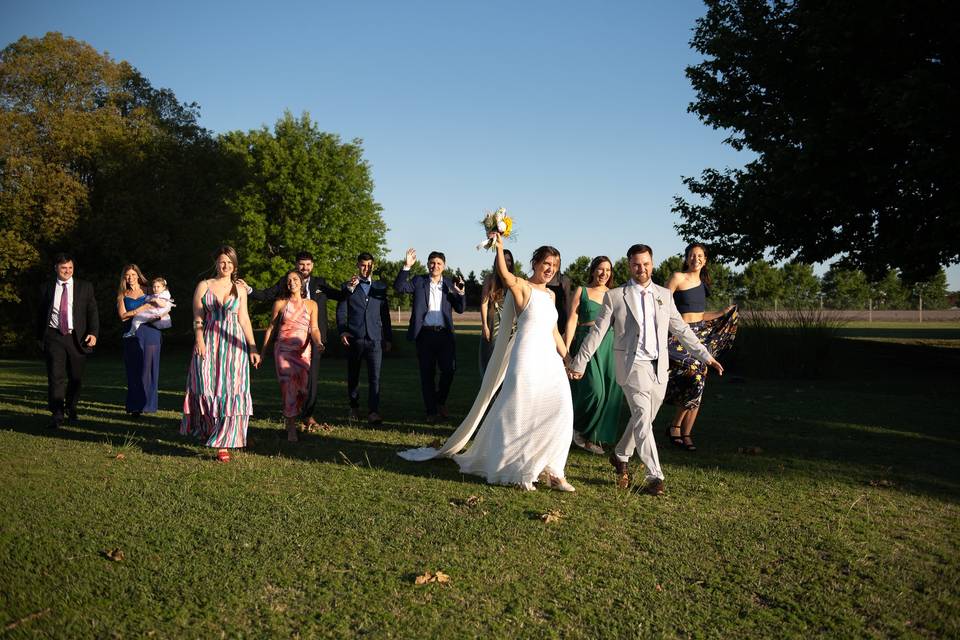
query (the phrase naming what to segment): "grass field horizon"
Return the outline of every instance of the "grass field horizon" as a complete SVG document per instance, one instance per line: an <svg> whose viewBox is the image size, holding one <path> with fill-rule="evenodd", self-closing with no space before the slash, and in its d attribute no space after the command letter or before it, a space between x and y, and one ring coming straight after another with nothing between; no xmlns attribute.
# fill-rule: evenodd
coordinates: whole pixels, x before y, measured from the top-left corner
<svg viewBox="0 0 960 640"><path fill-rule="evenodd" d="M957 389L960 325L866 327L851 322L832 345L830 369L819 379L767 378L748 374L745 356L733 357L728 376L709 380L694 454L667 447L662 434L673 409L663 408L655 429L668 481L662 499L616 490L606 458L573 449L566 467L575 495L488 486L445 460L414 465L397 458L396 451L446 437L456 425L425 425L412 345L406 343L383 363L383 426L373 428L346 420L345 361L333 357L322 362L318 418L333 428L287 444L281 422L279 394L270 359L253 377L252 444L225 466L212 461L212 452L177 434L188 349L172 348L162 354L160 412L134 420L123 412L124 380L119 354L105 352L89 360L77 427L47 430L45 373L40 359L0 359L0 628L7 637L207 637L211 636L532 637L955 637L960 635L960 487ZM449 404L456 420L465 414L479 385L476 329L468 327L458 337L458 372ZM427 571L449 575L448 583L414 584Z"/></svg>

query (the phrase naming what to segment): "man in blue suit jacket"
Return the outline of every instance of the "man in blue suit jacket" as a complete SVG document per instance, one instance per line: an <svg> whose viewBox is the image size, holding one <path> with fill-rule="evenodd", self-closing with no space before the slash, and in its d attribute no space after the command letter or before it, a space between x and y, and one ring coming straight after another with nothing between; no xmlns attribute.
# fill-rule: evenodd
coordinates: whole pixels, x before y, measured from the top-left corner
<svg viewBox="0 0 960 640"><path fill-rule="evenodd" d="M372 282L371 277L374 266L373 256L366 252L360 254L357 259L358 276L341 287L346 297L337 306L336 318L342 344L348 349L348 392L352 419L359 418L359 378L361 362L366 361L368 376L368 419L371 424L378 424L383 421L379 413L380 375L383 351L390 351L392 336L387 287L382 281Z"/></svg>
<svg viewBox="0 0 960 640"><path fill-rule="evenodd" d="M416 342L423 398L429 423L448 416L446 403L456 366L454 332L452 312L463 313L465 305L464 285L461 279L456 282L442 276L445 266L445 255L435 250L429 254L427 262L428 276L417 276L410 279L410 268L417 262L416 251L411 248L406 253L405 265L398 275L394 284L395 292L413 294L412 310L408 332L408 339ZM440 372L438 387L436 379L437 367Z"/></svg>

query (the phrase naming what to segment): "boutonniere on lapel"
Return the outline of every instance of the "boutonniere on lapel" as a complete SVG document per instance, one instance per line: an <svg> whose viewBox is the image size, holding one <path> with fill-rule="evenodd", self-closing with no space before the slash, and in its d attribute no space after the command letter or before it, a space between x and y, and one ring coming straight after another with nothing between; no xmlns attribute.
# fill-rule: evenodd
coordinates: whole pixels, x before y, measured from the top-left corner
<svg viewBox="0 0 960 640"><path fill-rule="evenodd" d="M662 298L659 296L658 296L655 298L657 303L661 308L664 304Z"/></svg>

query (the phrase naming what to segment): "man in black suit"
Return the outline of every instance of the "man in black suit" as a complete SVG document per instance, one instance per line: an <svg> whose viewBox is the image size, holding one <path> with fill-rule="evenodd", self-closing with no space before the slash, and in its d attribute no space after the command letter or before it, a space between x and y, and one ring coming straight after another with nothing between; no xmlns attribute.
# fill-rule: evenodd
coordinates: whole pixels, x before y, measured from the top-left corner
<svg viewBox="0 0 960 640"><path fill-rule="evenodd" d="M358 272L354 279L342 286L344 298L337 306L337 322L342 344L348 349L348 393L351 410L350 415L353 420L359 418L359 376L361 363L366 361L368 376L368 419L371 424L380 424L383 420L379 413L380 375L383 352L391 350L392 334L387 287L382 281L372 282L371 277L374 266L373 256L366 252L360 254L357 259Z"/></svg>
<svg viewBox="0 0 960 640"><path fill-rule="evenodd" d="M322 344L327 345L328 322L327 317L327 300L341 301L346 297L342 290L330 286L324 278L312 275L314 261L311 253L303 251L296 255L296 269L304 279L307 299L315 300L318 307L318 321ZM317 398L317 384L321 352L315 350L311 358L311 366L308 384L308 394L303 405L301 417L308 428L316 427L317 423L313 416ZM287 289L285 276L272 286L261 290L255 290L242 280L237 281L238 285L247 287L248 295L252 300L271 302Z"/></svg>
<svg viewBox="0 0 960 640"><path fill-rule="evenodd" d="M50 428L59 428L67 415L70 424L77 424L77 406L86 356L96 345L99 328L99 316L92 283L74 278L74 262L71 256L62 253L55 256L54 263L56 279L42 286L37 322L37 340L45 358L48 378L48 403L52 416Z"/></svg>
<svg viewBox="0 0 960 640"><path fill-rule="evenodd" d="M448 417L446 402L456 368L456 353L452 312L463 313L465 306L464 284L461 278L455 281L442 277L445 266L445 255L437 251L430 252L427 262L428 276L416 276L410 280L410 268L417 262L416 250L411 248L406 253L405 264L395 280L394 289L398 294L413 293L408 339L416 343L422 391L428 422L433 423ZM437 367L440 371L439 387L436 378Z"/></svg>

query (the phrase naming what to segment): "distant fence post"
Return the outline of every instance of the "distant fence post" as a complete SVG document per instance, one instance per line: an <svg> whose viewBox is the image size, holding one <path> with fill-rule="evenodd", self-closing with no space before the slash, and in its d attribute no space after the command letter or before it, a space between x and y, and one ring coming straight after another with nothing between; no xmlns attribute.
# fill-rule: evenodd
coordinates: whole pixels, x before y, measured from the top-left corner
<svg viewBox="0 0 960 640"><path fill-rule="evenodd" d="M868 300L868 322L872 322L872 310L873 312L872 298Z"/></svg>

